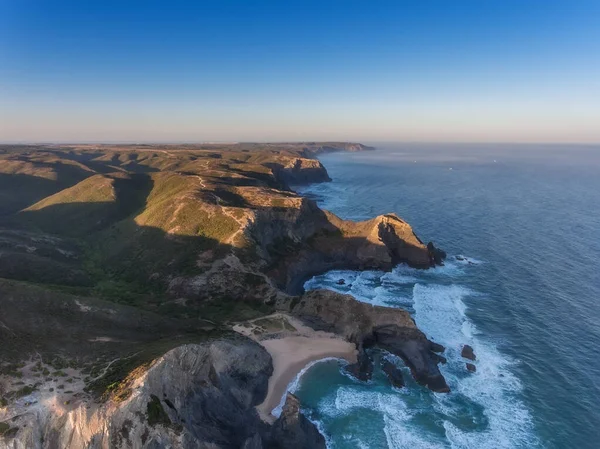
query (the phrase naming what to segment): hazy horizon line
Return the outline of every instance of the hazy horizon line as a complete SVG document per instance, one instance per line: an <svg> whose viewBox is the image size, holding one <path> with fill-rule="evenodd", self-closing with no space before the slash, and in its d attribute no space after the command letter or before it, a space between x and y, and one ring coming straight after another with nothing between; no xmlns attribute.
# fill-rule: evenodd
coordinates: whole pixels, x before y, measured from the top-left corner
<svg viewBox="0 0 600 449"><path fill-rule="evenodd" d="M553 145L600 146L600 141L593 142L569 141L552 142L548 141L458 141L400 140L383 140L379 141L371 140L350 139L346 140L336 139L303 139L301 140L209 140L204 141L200 140L120 140L67 140L63 141L29 140L0 140L0 145L227 145L250 144L283 144L322 143L354 143L372 146L378 144L408 144L413 145L418 144L429 145L433 144L444 145Z"/></svg>

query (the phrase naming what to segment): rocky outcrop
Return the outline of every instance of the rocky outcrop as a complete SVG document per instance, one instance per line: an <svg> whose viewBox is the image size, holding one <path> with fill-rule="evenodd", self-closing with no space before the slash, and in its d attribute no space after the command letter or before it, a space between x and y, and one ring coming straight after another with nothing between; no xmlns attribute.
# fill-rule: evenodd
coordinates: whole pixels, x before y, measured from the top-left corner
<svg viewBox="0 0 600 449"><path fill-rule="evenodd" d="M357 362L346 366L345 369L348 373L359 380L364 382L368 382L372 378L373 368L373 363L369 356L362 345L360 345L358 351Z"/></svg>
<svg viewBox="0 0 600 449"><path fill-rule="evenodd" d="M375 306L355 300L353 297L326 290L315 290L308 292L292 301L283 301L277 306L296 316L315 329L328 331L336 333L355 343L358 348L378 347L400 357L409 368L416 381L436 392L449 392L449 388L437 365L445 360L436 353L444 350L443 346L430 341L426 337L416 326L409 313L404 310ZM368 373L359 371L361 366L368 368L369 364L359 359L359 364L350 371L356 371L359 378L368 379Z"/></svg>
<svg viewBox="0 0 600 449"><path fill-rule="evenodd" d="M350 152L373 151L374 147L358 143L344 142L328 142L326 143L315 143L306 145L302 152L306 157L313 157L322 154L341 151Z"/></svg>
<svg viewBox="0 0 600 449"><path fill-rule="evenodd" d="M11 428L17 429L8 436L0 437L0 444L16 449L88 448L92 449L119 448L234 448L290 447L303 448L324 447L316 443L323 440L315 426L300 414L297 402L292 400L272 429L260 419L254 407L265 398L269 378L273 369L270 356L262 346L245 339L215 341L211 343L180 346L157 360L141 375L127 380L131 393L125 400L111 399L100 405L83 402L73 408L51 403L41 404L34 412L15 416L8 420ZM290 438L298 443L293 446L289 445Z"/></svg>
<svg viewBox="0 0 600 449"><path fill-rule="evenodd" d="M273 425L270 440L270 448L275 449L325 449L326 445L324 437L319 432L315 425L306 418L300 411L300 404L298 398L291 393L287 393L286 401L280 416Z"/></svg>
<svg viewBox="0 0 600 449"><path fill-rule="evenodd" d="M401 370L394 364L385 358L382 362L382 370L387 376L392 386L397 388L401 388L405 385L403 376Z"/></svg>
<svg viewBox="0 0 600 449"><path fill-rule="evenodd" d="M378 347L382 348L402 358L405 363L410 369L415 380L419 383L426 386L433 391L438 392L449 392L450 390L443 376L439 370L437 364L441 361L434 351L440 349L439 346L434 344L425 338L422 333L409 332L395 324L376 327L374 330L375 343Z"/></svg>
<svg viewBox="0 0 600 449"><path fill-rule="evenodd" d="M430 260L431 265L443 265L443 261L445 260L447 256L446 252L436 247L432 242L427 243L427 249L429 254Z"/></svg>
<svg viewBox="0 0 600 449"><path fill-rule="evenodd" d="M316 159L302 158L290 158L283 164L267 164L272 170L277 179L289 186L331 181L331 179L322 163Z"/></svg>
<svg viewBox="0 0 600 449"><path fill-rule="evenodd" d="M465 344L462 349L461 354L462 357L473 361L477 359L476 358L473 348L469 345Z"/></svg>
<svg viewBox="0 0 600 449"><path fill-rule="evenodd" d="M474 364L470 363L466 363L466 367L469 372L476 372L476 366Z"/></svg>
<svg viewBox="0 0 600 449"><path fill-rule="evenodd" d="M394 214L381 215L373 219L361 222L345 221L330 213L317 208L310 210L314 217L314 221L306 218L296 220L296 223L302 222L322 224L320 228L313 228L314 232L304 239L289 240L287 246L280 240L280 247L270 248L269 257L271 262L266 270L266 274L276 282L277 286L292 294L301 293L304 281L313 275L334 269L376 269L389 270L399 263L404 263L417 268L428 268L436 264L431 257L430 252L413 231L410 225Z"/></svg>

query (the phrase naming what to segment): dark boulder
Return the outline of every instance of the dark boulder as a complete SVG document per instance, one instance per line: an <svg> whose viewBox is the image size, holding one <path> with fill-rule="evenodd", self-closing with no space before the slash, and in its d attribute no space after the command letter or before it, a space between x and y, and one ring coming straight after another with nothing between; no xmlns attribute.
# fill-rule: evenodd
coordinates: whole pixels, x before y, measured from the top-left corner
<svg viewBox="0 0 600 449"><path fill-rule="evenodd" d="M443 265L443 261L445 260L447 256L446 252L436 247L432 242L427 243L427 248L429 255L430 261L432 265Z"/></svg>
<svg viewBox="0 0 600 449"><path fill-rule="evenodd" d="M432 358L434 358L438 363L445 364L447 363L447 358L439 354L432 354Z"/></svg>
<svg viewBox="0 0 600 449"><path fill-rule="evenodd" d="M476 366L474 364L470 363L466 363L466 367L469 372L476 372Z"/></svg>
<svg viewBox="0 0 600 449"><path fill-rule="evenodd" d="M417 382L428 387L437 392L448 392L449 389L437 365L445 360L435 352L445 350L442 345L429 341L423 332L419 330L408 312L404 310L375 306L358 301L351 296L327 290L314 290L304 293L302 300L293 302L292 314L314 329L333 332L356 344L359 351L358 364L348 366L346 372L362 380L368 380L372 369L369 359L360 353L362 348L380 348L400 357L409 369Z"/></svg>
<svg viewBox="0 0 600 449"><path fill-rule="evenodd" d="M473 348L469 345L464 345L461 352L461 356L464 358L471 360L476 360L476 357L474 353Z"/></svg>
<svg viewBox="0 0 600 449"><path fill-rule="evenodd" d="M450 390L446 382L437 365L440 361L439 356L432 351L432 348L439 349L440 345L434 344L428 340L417 329L411 329L401 328L395 325L379 326L373 330L376 340L376 345L385 350L402 358L404 362L410 369L413 376L417 382L428 387L435 392L449 392Z"/></svg>
<svg viewBox="0 0 600 449"><path fill-rule="evenodd" d="M365 382L369 381L372 377L373 369L373 364L371 359L362 346L358 352L357 358L357 362L353 364L350 364L345 367L346 372L347 372L354 377L359 380Z"/></svg>
<svg viewBox="0 0 600 449"><path fill-rule="evenodd" d="M337 282L338 285L343 285L345 284L345 280L343 279L339 279Z"/></svg>
<svg viewBox="0 0 600 449"><path fill-rule="evenodd" d="M385 358L382 363L382 370L387 376L390 382L393 386L397 388L401 388L405 385L402 373L400 369L394 364Z"/></svg>
<svg viewBox="0 0 600 449"><path fill-rule="evenodd" d="M325 439L314 424L303 415L300 410L300 404L298 398L289 392L287 394L286 401L280 416L274 423L271 432L270 443L268 447L272 449L326 449L326 444Z"/></svg>
<svg viewBox="0 0 600 449"><path fill-rule="evenodd" d="M445 347L443 345L430 341L430 350L437 353L441 353L445 351Z"/></svg>
<svg viewBox="0 0 600 449"><path fill-rule="evenodd" d="M242 449L263 449L262 439L258 433L257 433L250 437L245 441L243 447L242 445Z"/></svg>

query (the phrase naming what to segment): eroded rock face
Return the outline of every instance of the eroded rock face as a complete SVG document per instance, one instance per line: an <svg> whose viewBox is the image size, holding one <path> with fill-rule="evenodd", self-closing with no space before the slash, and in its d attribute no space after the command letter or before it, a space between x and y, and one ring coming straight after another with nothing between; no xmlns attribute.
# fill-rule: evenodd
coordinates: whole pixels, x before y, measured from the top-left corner
<svg viewBox="0 0 600 449"><path fill-rule="evenodd" d="M284 165L272 166L273 170L276 177L280 179L287 185L298 185L311 183L332 181L322 163L316 159L304 158L290 158Z"/></svg>
<svg viewBox="0 0 600 449"><path fill-rule="evenodd" d="M111 400L101 405L82 404L77 408L68 412L60 412L60 408L48 408L38 407L38 411L11 421L11 425L19 429L8 441L0 442L17 449L87 448L91 449L152 448L221 448L244 447L256 449L263 447L263 440L276 445L281 434L272 435L269 426L260 420L254 407L264 400L270 375L273 369L270 356L262 346L247 339L222 340L200 345L192 344L178 347L157 360L145 373L133 381L131 395L121 403ZM296 438L312 441L318 432L314 425L302 417L292 403L278 429L292 429ZM306 448L320 446L293 446Z"/></svg>
<svg viewBox="0 0 600 449"><path fill-rule="evenodd" d="M319 432L315 425L306 418L300 411L300 404L298 398L291 393L287 393L286 401L280 416L273 425L269 447L273 449L325 449L326 445L324 437Z"/></svg>
<svg viewBox="0 0 600 449"><path fill-rule="evenodd" d="M382 362L382 370L387 376L389 380L392 385L397 388L401 388L405 385L403 376L401 371L398 367L385 358Z"/></svg>
<svg viewBox="0 0 600 449"><path fill-rule="evenodd" d="M304 211L313 217L296 217L294 221L297 230L294 235L298 235L298 229L306 229L303 240L290 238L290 244L286 245L281 241L279 247L270 247L268 258L271 262L265 272L281 288L291 294L298 294L302 292L302 285L306 279L313 275L334 269L378 269L389 270L399 263L404 263L417 268L427 268L434 265L428 249L419 239L408 224L394 214L381 215L373 219L361 222L343 221L333 214L316 208L305 207ZM284 224L280 229L286 229Z"/></svg>
<svg viewBox="0 0 600 449"><path fill-rule="evenodd" d="M372 378L373 368L373 363L371 359L364 349L364 347L360 347L358 351L357 362L346 366L345 370L354 377L364 382L368 382Z"/></svg>
<svg viewBox="0 0 600 449"><path fill-rule="evenodd" d="M432 241L427 244L428 253L429 251L430 263L433 265L443 265L443 261L445 260L447 256L446 252L435 246Z"/></svg>
<svg viewBox="0 0 600 449"><path fill-rule="evenodd" d="M433 347L431 342L425 338L424 334L419 335L413 332L410 333L396 325L386 325L374 329L377 346L382 348L402 358L403 360L410 369L413 376L417 382L436 392L449 392L450 390L443 376L440 372L437 365L440 361L437 355L433 353Z"/></svg>
<svg viewBox="0 0 600 449"><path fill-rule="evenodd" d="M469 345L464 345L461 352L461 356L464 358L471 360L476 360L476 357L473 348Z"/></svg>
<svg viewBox="0 0 600 449"><path fill-rule="evenodd" d="M358 348L379 347L402 358L411 371L416 381L436 392L450 392L449 388L438 367L443 358L436 353L444 350L443 346L432 342L417 328L413 320L405 310L382 307L360 302L349 295L344 295L328 290L312 290L292 301L285 301L279 304L279 307L298 317L315 329L321 329L336 333L356 344ZM370 365L359 362L355 368L358 378L368 378L368 373L360 370Z"/></svg>

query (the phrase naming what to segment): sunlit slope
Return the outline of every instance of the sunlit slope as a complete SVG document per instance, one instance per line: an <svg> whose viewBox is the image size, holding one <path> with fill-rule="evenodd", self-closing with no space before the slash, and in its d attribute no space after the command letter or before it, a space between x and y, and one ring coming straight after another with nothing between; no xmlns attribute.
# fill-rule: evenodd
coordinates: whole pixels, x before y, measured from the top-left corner
<svg viewBox="0 0 600 449"><path fill-rule="evenodd" d="M232 214L217 204L218 198L209 190L201 176L170 172L151 174L150 179L152 187L140 211L101 231L92 241L98 260L112 276L138 282L150 281L170 275L200 273L209 268L215 259L223 257L235 248L241 248L245 244L241 231L241 222Z"/></svg>
<svg viewBox="0 0 600 449"><path fill-rule="evenodd" d="M76 162L61 158L55 155L45 153L26 155L0 154L0 216L5 216L19 211L46 197L71 186L94 174L92 170Z"/></svg>
<svg viewBox="0 0 600 449"><path fill-rule="evenodd" d="M19 213L19 217L25 222L44 232L68 236L84 237L95 231L100 230L124 218L143 206L145 191L151 183L145 176L116 173L109 175L94 175L71 187L54 194L28 207Z"/></svg>

